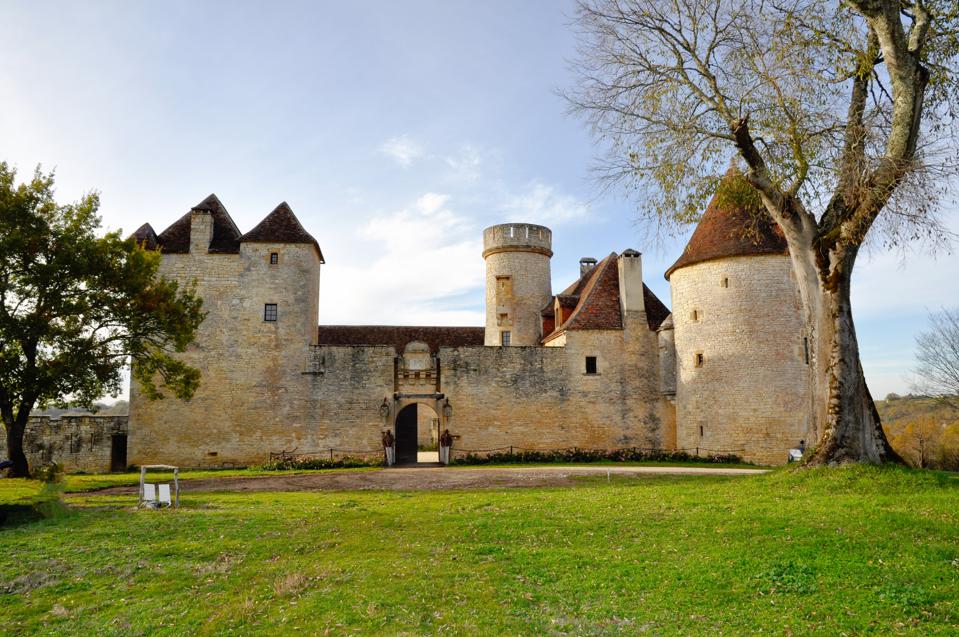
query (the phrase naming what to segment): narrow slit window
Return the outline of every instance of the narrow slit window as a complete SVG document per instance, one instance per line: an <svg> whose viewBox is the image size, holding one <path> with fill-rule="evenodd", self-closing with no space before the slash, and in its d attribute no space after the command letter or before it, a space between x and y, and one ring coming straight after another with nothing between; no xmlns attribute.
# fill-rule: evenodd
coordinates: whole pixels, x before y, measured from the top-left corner
<svg viewBox="0 0 959 637"><path fill-rule="evenodd" d="M803 337L803 341L804 359L806 365L810 365L810 357L808 337Z"/></svg>
<svg viewBox="0 0 959 637"><path fill-rule="evenodd" d="M597 357L593 356L586 356L585 359L585 364L586 374L591 375L597 374Z"/></svg>
<svg viewBox="0 0 959 637"><path fill-rule="evenodd" d="M511 342L511 331L502 331L501 334L501 344L504 346L509 346Z"/></svg>
<svg viewBox="0 0 959 637"><path fill-rule="evenodd" d="M699 428L700 437L702 438L704 435L704 428L701 424Z"/></svg>
<svg viewBox="0 0 959 637"><path fill-rule="evenodd" d="M723 277L721 281L721 287L724 288L728 288L729 286L729 281L728 277Z"/></svg>
<svg viewBox="0 0 959 637"><path fill-rule="evenodd" d="M699 368L704 366L704 354L701 352L696 352L694 359L695 367Z"/></svg>
<svg viewBox="0 0 959 637"><path fill-rule="evenodd" d="M269 264L274 265L278 264L278 253L274 252L270 253Z"/></svg>
<svg viewBox="0 0 959 637"><path fill-rule="evenodd" d="M694 322L698 322L702 317L702 312L697 309L693 309L691 315L691 320Z"/></svg>
<svg viewBox="0 0 959 637"><path fill-rule="evenodd" d="M278 314L277 304L268 304L270 303L264 305L264 321L269 322L276 322Z"/></svg>

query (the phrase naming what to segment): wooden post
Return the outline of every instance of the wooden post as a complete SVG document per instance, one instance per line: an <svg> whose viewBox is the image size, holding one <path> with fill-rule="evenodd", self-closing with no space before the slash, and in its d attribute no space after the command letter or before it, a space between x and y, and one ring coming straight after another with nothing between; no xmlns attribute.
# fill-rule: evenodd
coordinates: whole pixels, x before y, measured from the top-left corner
<svg viewBox="0 0 959 637"><path fill-rule="evenodd" d="M142 503L143 499L145 478L146 468L145 466L141 466L139 485L138 500L138 508Z"/></svg>
<svg viewBox="0 0 959 637"><path fill-rule="evenodd" d="M175 468L173 473L175 493L175 508L179 508L180 498L180 490L178 478L178 468Z"/></svg>

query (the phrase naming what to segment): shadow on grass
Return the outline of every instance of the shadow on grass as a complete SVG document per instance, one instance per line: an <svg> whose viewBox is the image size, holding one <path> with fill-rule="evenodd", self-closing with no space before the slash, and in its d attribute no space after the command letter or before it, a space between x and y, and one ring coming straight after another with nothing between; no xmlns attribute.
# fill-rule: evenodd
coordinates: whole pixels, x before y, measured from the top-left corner
<svg viewBox="0 0 959 637"><path fill-rule="evenodd" d="M70 516L75 513L62 501L63 485L55 483L45 483L38 494L30 502L0 505L0 529L16 527L34 523L46 519L56 519Z"/></svg>

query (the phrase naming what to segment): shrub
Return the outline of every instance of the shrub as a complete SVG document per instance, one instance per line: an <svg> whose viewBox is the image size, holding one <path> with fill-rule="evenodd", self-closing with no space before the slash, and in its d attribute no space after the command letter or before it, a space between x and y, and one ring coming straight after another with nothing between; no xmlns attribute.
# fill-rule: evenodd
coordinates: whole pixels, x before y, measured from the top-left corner
<svg viewBox="0 0 959 637"><path fill-rule="evenodd" d="M741 457L731 454L727 454L700 456L692 455L684 452L630 448L610 450L591 450L572 448L557 450L541 451L521 449L509 452L499 451L486 454L469 453L453 458L450 464L467 465L525 463L584 463L605 461L624 462L651 461L674 462L705 462L731 464L743 464Z"/></svg>

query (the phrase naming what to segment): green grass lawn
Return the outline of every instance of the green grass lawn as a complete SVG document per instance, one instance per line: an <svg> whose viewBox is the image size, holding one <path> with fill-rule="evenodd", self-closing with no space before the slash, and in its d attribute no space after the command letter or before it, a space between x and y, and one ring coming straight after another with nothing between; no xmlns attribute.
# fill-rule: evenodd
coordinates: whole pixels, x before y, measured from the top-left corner
<svg viewBox="0 0 959 637"><path fill-rule="evenodd" d="M591 478L572 488L400 493L387 492L186 494L181 510L133 511L131 498L91 494L72 499L73 512L0 530L0 633L102 635L283 634L694 634L876 634L955 635L959 629L959 480L955 476L902 470L855 467L739 477L680 476Z"/></svg>

